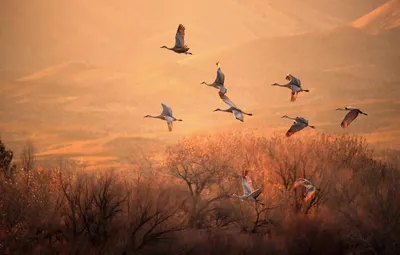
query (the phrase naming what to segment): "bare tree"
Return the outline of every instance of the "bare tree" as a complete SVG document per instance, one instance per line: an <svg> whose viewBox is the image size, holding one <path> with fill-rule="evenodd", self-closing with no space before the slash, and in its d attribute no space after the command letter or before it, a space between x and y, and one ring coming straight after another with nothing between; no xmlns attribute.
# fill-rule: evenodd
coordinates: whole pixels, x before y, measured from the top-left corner
<svg viewBox="0 0 400 255"><path fill-rule="evenodd" d="M342 220L348 230L347 238L353 242L358 244L358 248L365 251L370 251L376 254L397 254L400 250L400 244L399 240L400 232L400 170L375 161L369 161L365 163L364 171L358 171L356 175L346 186L345 192L348 194L342 202L342 206L338 210L342 216Z"/></svg>
<svg viewBox="0 0 400 255"><path fill-rule="evenodd" d="M186 186L189 192L190 201L188 210L189 214L188 226L200 228L204 226L206 214L214 210L210 206L215 202L227 197L227 193L229 189L229 177L232 176L232 171L228 164L224 163L227 161L219 157L216 152L221 152L221 148L216 144L209 140L206 147L201 146L197 139L183 141L173 148L169 148L167 152L166 166L174 176L181 180Z"/></svg>
<svg viewBox="0 0 400 255"><path fill-rule="evenodd" d="M276 178L272 179L273 183L280 183L281 188L275 188L275 192L279 192L283 193L279 197L279 204L283 203L290 204L292 209L295 213L301 212L308 215L312 210L316 210L326 197L327 190L329 186L327 180L329 176L325 176L326 170L326 166L319 163L327 160L325 156L329 154L320 154L320 150L323 150L322 146L317 146L318 141L324 142L324 137L316 137L312 138L299 136L289 140L285 137L277 136L272 137L269 144L268 149L271 165ZM317 191L309 201L303 200L304 187L300 187L292 191L292 186L298 178L305 178L311 180L316 187Z"/></svg>
<svg viewBox="0 0 400 255"><path fill-rule="evenodd" d="M65 213L64 223L66 227L71 229L72 237L72 241L76 241L83 236L87 237L88 241L94 246L102 246L106 245L111 233L113 229L111 224L122 211L127 196L118 191L116 183L116 175L112 172L105 172L99 171L95 172L83 172L77 173L64 177L62 169L59 170L59 177L60 187L66 201L64 213Z"/></svg>
<svg viewBox="0 0 400 255"><path fill-rule="evenodd" d="M126 181L125 186L128 193L128 198L126 206L126 211L128 219L128 231L127 250L140 250L150 245L158 244L168 239L170 235L183 229L183 223L182 219L183 207L185 200L177 194L172 188L159 181L163 178L157 179L147 177L149 176L136 175L136 178L132 178L133 181Z"/></svg>
<svg viewBox="0 0 400 255"><path fill-rule="evenodd" d="M35 158L34 153L35 155L35 149L33 144L31 141L27 141L26 144L22 150L20 156L20 162L22 170L26 172L27 173L31 171L34 167L35 162Z"/></svg>

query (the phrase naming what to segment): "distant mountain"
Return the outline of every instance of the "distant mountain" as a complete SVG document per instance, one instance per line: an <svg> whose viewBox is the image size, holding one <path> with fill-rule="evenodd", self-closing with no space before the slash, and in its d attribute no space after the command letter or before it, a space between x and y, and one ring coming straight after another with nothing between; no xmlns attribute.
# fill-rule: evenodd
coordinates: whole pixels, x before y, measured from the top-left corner
<svg viewBox="0 0 400 255"><path fill-rule="evenodd" d="M300 2L302 5L306 5L326 15L340 19L340 20L350 22L368 13L386 2L388 0L304 0ZM275 0L277 1L290 3L293 0Z"/></svg>
<svg viewBox="0 0 400 255"><path fill-rule="evenodd" d="M391 0L358 19L352 22L352 26L363 30L371 34L379 34L386 31L391 30L397 30L400 34L400 0Z"/></svg>
<svg viewBox="0 0 400 255"><path fill-rule="evenodd" d="M332 109L349 104L362 107L371 116L380 116L368 122L362 119L351 126L350 131L372 134L389 123L389 128L380 132L391 133L398 126L395 122L398 115L396 102L399 91L400 39L394 25L397 12L387 6L398 6L398 2L392 1L374 11L384 1L360 0L337 1L331 0L253 0L190 1L186 4L184 13L179 7L182 1L172 0L167 2L159 1L157 8L143 0L87 1L38 0L34 3L15 1L0 2L0 18L5 20L0 25L0 60L0 135L15 149L27 138L33 139L40 151L46 152L43 157L53 155L68 155L75 158L81 155L92 160L108 157L110 162L125 156L138 148L157 150L169 143L197 132L206 133L224 129L253 127L286 130L288 123L278 118L283 115L304 115L322 131L341 131L340 124L343 116ZM199 84L204 80L212 83L216 74L215 61L220 61L226 80L229 96L241 109L253 113L254 117L246 117L244 123L235 120L231 114L213 112L217 107L226 109L216 90ZM296 103L290 104L290 91L269 86L274 82L283 83L286 72L301 78L304 87L311 90L309 94L300 94ZM173 45L176 26L180 23L186 24L186 41L194 51L194 56L179 55L160 48L162 44ZM171 106L177 118L183 118L184 122L174 124L174 132L169 132L164 121L142 118L147 114L160 114L162 101ZM349 22L371 12L376 14L362 22ZM364 33L372 26L381 29L378 34Z"/></svg>
<svg viewBox="0 0 400 255"><path fill-rule="evenodd" d="M184 12L181 8L182 0L157 1L157 5L144 0L137 1L123 0L111 1L47 0L37 0L33 2L0 1L0 16L2 21L0 25L0 68L15 69L30 73L47 66L53 66L59 63L73 59L81 59L100 66L141 67L162 54L167 54L159 48L162 44L173 45L175 32L178 24L182 23L187 27L186 36L188 45L197 53L220 48L265 36L280 36L305 32L312 30L329 28L347 22L347 18L333 16L324 9L314 8L315 0L308 3L291 0L268 1L260 0L254 1L226 0L214 1L210 0L186 2ZM371 10L361 5L348 8L366 12ZM339 6L348 6L347 1L340 1ZM330 0L328 6L335 6L337 1ZM157 63L164 59L157 58Z"/></svg>

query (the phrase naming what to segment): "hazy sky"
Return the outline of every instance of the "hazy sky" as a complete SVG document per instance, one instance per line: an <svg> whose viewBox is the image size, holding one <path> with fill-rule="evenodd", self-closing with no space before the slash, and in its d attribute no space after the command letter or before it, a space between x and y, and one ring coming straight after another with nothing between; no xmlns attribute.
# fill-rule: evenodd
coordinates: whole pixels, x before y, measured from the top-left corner
<svg viewBox="0 0 400 255"><path fill-rule="evenodd" d="M104 160L109 163L125 155L139 143L155 149L157 145L196 133L233 129L257 128L262 132L280 131L283 135L293 122L279 118L284 115L306 117L317 129L303 132L347 132L365 135L368 140L379 146L399 148L399 91L400 79L397 74L400 61L400 3L395 0L367 15L386 1L287 0L263 1L220 0L188 1L182 9L182 1L63 1L59 0L15 1L0 2L0 137L17 153L26 140L32 140L40 155L61 154L87 160ZM255 114L242 123L234 119L232 114L212 111L217 108L228 108L219 98L216 89L199 84L203 81L213 82L216 76L216 61L220 61L229 97L242 109ZM296 102L290 103L290 90L269 86L275 82L283 83L287 72L301 78L303 87L312 91L299 95ZM186 41L194 55L181 55L159 48L163 45L173 46L178 23L186 25ZM174 130L170 133L164 121L142 118L146 114L157 115L161 113L161 101L172 107L175 117L185 120L174 124ZM345 114L334 109L353 104L368 113L368 117L360 116L344 131L339 125ZM355 28L350 24L364 15Z"/></svg>

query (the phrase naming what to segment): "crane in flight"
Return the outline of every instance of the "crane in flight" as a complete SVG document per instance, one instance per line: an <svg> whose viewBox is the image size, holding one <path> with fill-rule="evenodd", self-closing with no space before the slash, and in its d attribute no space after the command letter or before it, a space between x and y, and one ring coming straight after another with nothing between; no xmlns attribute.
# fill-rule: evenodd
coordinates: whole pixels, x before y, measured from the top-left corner
<svg viewBox="0 0 400 255"><path fill-rule="evenodd" d="M243 114L250 116L254 115L251 113L247 113L238 108L226 95L220 92L219 93L220 98L231 108L229 108L225 110L223 110L219 108L215 109L214 111L228 112L233 113L234 118L242 122L244 122L244 118Z"/></svg>
<svg viewBox="0 0 400 255"><path fill-rule="evenodd" d="M161 103L163 110L161 114L157 116L147 115L143 117L148 118L156 118L167 121L168 129L171 133L173 126L173 122L176 121L182 121L182 119L177 119L174 117L173 116L172 110L170 107L163 103Z"/></svg>
<svg viewBox="0 0 400 255"><path fill-rule="evenodd" d="M231 196L240 198L242 200L252 201L262 205L265 205L257 199L259 197L262 192L262 189L259 188L259 189L254 190L247 179L248 170L247 172L247 170L242 174L241 178L243 189L243 195L239 196L241 195L234 194Z"/></svg>
<svg viewBox="0 0 400 255"><path fill-rule="evenodd" d="M293 135L295 133L307 127L309 127L315 129L315 126L309 125L307 120L305 118L301 117L292 118L286 115L285 115L280 118L286 118L294 120L294 122L293 124L286 133L286 136L289 137Z"/></svg>
<svg viewBox="0 0 400 255"><path fill-rule="evenodd" d="M175 52L181 54L181 53L193 55L192 54L189 50L190 48L185 43L185 26L181 24L179 24L176 32L175 39L175 46L172 48L170 48L164 45L165 46L161 46L161 48L165 48L167 49Z"/></svg>
<svg viewBox="0 0 400 255"><path fill-rule="evenodd" d="M205 84L205 85L213 87L219 90L219 92L223 94L224 96L227 92L227 90L225 86L224 87L225 76L223 72L221 71L220 64L219 62L216 63L217 67L217 75L215 81L212 83L208 83L204 81L200 84Z"/></svg>
<svg viewBox="0 0 400 255"><path fill-rule="evenodd" d="M346 115L341 123L341 127L344 128L348 127L352 122L352 121L356 119L359 114L362 114L368 116L368 114L363 112L359 109L351 106L348 106L344 108L338 108L335 110L340 110L349 111Z"/></svg>
<svg viewBox="0 0 400 255"><path fill-rule="evenodd" d="M291 102L297 101L296 100L299 92L309 92L309 90L308 89L304 89L301 87L301 83L300 79L297 78L290 74L287 74L285 78L285 79L289 81L287 84L282 85L277 83L274 83L270 86L275 86L284 87L289 89L292 91L291 96Z"/></svg>
<svg viewBox="0 0 400 255"><path fill-rule="evenodd" d="M314 194L318 189L308 180L304 178L298 178L294 183L292 187L292 190L299 186L300 185L304 187L305 189L304 194L303 192L304 201L308 201Z"/></svg>

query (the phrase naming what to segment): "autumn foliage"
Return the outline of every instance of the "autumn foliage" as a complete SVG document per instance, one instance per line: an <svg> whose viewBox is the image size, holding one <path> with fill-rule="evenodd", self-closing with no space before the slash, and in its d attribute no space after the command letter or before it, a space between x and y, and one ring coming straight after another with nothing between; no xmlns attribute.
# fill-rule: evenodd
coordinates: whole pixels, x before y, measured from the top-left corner
<svg viewBox="0 0 400 255"><path fill-rule="evenodd" d="M89 171L69 161L63 161L56 167L49 169L32 165L32 158L25 154L24 161L29 167L11 165L12 155L1 143L0 160L0 254L351 254L400 254L400 171L398 162L376 159L365 141L360 137L348 135L315 134L311 136L301 134L288 138L279 134L267 137L251 132L233 132L202 136L194 136L180 141L165 152L161 160L153 160L151 155L144 157L137 155L136 160L130 169L123 169ZM233 193L242 194L240 177L244 171L248 171L253 187L263 189L260 199L264 206L257 206L253 203L232 197ZM301 187L292 190L293 181L301 177L309 180L319 189L310 200L304 201Z"/></svg>

